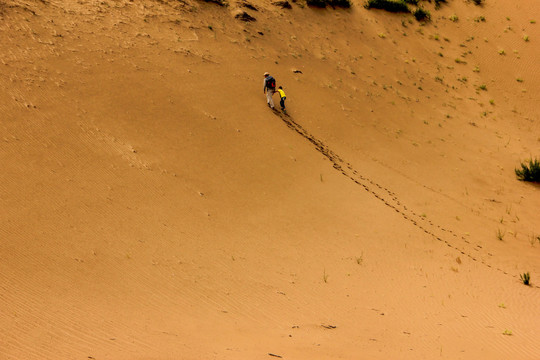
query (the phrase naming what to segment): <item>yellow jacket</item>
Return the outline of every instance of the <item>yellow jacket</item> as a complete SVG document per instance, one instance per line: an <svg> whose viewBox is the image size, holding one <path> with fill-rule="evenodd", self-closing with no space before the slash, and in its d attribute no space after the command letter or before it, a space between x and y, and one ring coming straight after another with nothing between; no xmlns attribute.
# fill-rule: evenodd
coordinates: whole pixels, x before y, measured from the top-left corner
<svg viewBox="0 0 540 360"><path fill-rule="evenodd" d="M280 96L280 98L285 98L286 96L285 92L281 89L276 90L279 92Z"/></svg>

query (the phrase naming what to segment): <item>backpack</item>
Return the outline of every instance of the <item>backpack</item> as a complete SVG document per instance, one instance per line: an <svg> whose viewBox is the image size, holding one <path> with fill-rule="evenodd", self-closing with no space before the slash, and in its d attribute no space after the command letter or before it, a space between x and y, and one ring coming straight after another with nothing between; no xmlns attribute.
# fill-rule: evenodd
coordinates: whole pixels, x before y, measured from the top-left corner
<svg viewBox="0 0 540 360"><path fill-rule="evenodd" d="M268 88L275 89L276 85L276 81L275 80L272 76L268 76L266 79L266 85Z"/></svg>

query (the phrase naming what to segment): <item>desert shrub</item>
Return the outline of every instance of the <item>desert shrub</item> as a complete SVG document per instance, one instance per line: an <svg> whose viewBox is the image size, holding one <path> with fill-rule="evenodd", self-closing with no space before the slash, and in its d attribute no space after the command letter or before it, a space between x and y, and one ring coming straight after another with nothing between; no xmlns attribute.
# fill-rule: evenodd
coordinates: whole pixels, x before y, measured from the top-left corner
<svg viewBox="0 0 540 360"><path fill-rule="evenodd" d="M332 6L333 7L350 8L352 4L350 0L307 0L306 2L308 6L316 7L320 8L324 8L328 5Z"/></svg>
<svg viewBox="0 0 540 360"><path fill-rule="evenodd" d="M435 0L435 9L439 9L441 5L441 3L445 3L448 1L444 0Z"/></svg>
<svg viewBox="0 0 540 360"><path fill-rule="evenodd" d="M239 6L247 8L254 11L258 11L258 8L254 5L246 1L238 4Z"/></svg>
<svg viewBox="0 0 540 360"><path fill-rule="evenodd" d="M473 3L476 5L481 5L483 4L483 0L473 0Z"/></svg>
<svg viewBox="0 0 540 360"><path fill-rule="evenodd" d="M377 9L382 9L391 12L404 12L409 13L410 11L406 3L402 0L368 0L365 5L366 9L376 8Z"/></svg>
<svg viewBox="0 0 540 360"><path fill-rule="evenodd" d="M532 159L532 158L527 161L521 162L521 169L516 168L515 173L519 180L524 181L536 182L540 182L540 161L537 159Z"/></svg>
<svg viewBox="0 0 540 360"><path fill-rule="evenodd" d="M413 14L417 21L426 21L430 20L431 16L429 12L420 7L413 12Z"/></svg>
<svg viewBox="0 0 540 360"><path fill-rule="evenodd" d="M247 22L251 22L256 21L256 18L253 17L246 12L244 11L240 11L236 13L235 18L242 21Z"/></svg>
<svg viewBox="0 0 540 360"><path fill-rule="evenodd" d="M226 0L204 0L205 2L214 3L220 6L224 6L224 7L228 6L228 4Z"/></svg>
<svg viewBox="0 0 540 360"><path fill-rule="evenodd" d="M349 0L328 0L328 4L333 7L350 8L352 5L351 1Z"/></svg>
<svg viewBox="0 0 540 360"><path fill-rule="evenodd" d="M528 271L527 273L520 274L520 279L521 279L524 285L530 285L530 275Z"/></svg>
<svg viewBox="0 0 540 360"><path fill-rule="evenodd" d="M306 2L308 6L323 8L325 8L327 4L327 1L325 0L307 0Z"/></svg>
<svg viewBox="0 0 540 360"><path fill-rule="evenodd" d="M414 5L418 5L419 1L420 0L404 0L402 1L408 4Z"/></svg>

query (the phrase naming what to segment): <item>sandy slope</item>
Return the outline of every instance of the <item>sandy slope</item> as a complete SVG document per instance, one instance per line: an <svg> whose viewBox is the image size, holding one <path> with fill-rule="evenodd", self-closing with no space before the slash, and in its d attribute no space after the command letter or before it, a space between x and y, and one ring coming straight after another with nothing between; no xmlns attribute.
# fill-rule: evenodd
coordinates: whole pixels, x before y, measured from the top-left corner
<svg viewBox="0 0 540 360"><path fill-rule="evenodd" d="M0 93L2 222L0 248L0 359L272 359L271 353L287 359L539 359L539 326L540 223L538 186L516 181L513 170L523 158L540 155L538 104L540 73L535 69L540 31L532 15L540 10L537 3L490 1L482 7L456 0L436 11L426 2L434 22L421 26L410 17L365 10L359 2L350 10L312 9L295 4L290 11L262 1L251 2L258 10L245 9L258 20L248 24L233 18L239 3L225 7L204 3L168 1L59 1L4 0L0 2ZM270 71L286 89L290 118L268 111L262 92L262 72ZM530 271L533 287L522 286L518 274Z"/></svg>

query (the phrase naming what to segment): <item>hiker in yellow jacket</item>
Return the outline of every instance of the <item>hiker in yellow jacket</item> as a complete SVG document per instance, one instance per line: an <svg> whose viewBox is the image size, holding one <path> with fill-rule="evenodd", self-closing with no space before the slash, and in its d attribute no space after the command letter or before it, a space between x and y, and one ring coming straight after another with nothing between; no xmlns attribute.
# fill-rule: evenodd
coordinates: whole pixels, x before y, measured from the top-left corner
<svg viewBox="0 0 540 360"><path fill-rule="evenodd" d="M285 111L285 105L286 95L282 87L283 86L279 86L278 90L276 91L279 93L280 97L280 105L282 110Z"/></svg>

